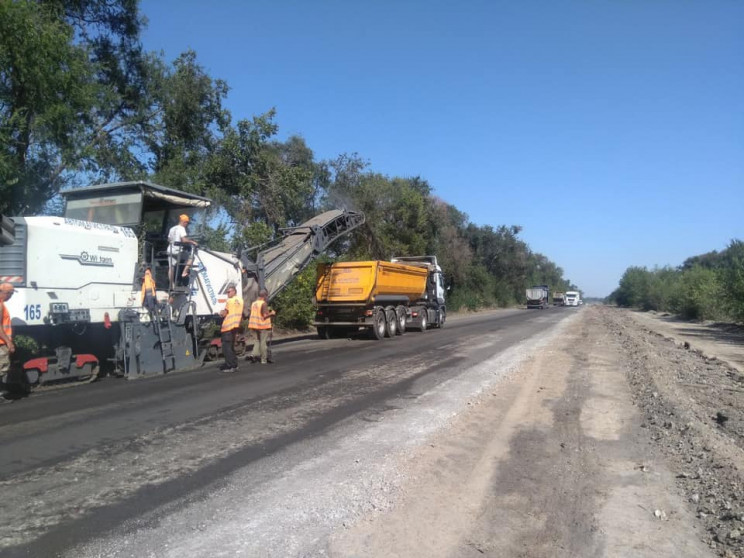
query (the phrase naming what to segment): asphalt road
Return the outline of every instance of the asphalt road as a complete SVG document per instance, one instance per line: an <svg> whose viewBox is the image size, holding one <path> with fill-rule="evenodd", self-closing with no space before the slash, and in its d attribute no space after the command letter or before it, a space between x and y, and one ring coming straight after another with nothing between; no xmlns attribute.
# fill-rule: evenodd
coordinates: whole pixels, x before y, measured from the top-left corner
<svg viewBox="0 0 744 558"><path fill-rule="evenodd" d="M230 375L218 374L216 363L195 371L130 382L112 378L79 387L43 393L0 407L0 485L4 494L0 506L6 520L0 528L0 556L64 556L92 541L124 531L128 533L157 522L221 489L229 475L249 469L288 448L312 444L328 431L351 419L377 422L391 410L400 409L437 386L528 339L538 338L578 309L554 308L545 311L508 310L450 318L443 330L411 331L402 336L382 341L355 339L322 340L302 338L274 344L275 365L241 364L240 372Z"/></svg>

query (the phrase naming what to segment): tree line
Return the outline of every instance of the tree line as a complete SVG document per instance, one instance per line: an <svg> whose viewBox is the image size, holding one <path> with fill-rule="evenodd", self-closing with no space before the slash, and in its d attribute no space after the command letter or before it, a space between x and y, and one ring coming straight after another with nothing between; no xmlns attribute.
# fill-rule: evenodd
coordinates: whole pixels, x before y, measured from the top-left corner
<svg viewBox="0 0 744 558"><path fill-rule="evenodd" d="M650 269L643 267L630 267L623 273L619 286L609 297L609 301L621 306L674 313L689 319L702 320L732 320L744 323L744 242L734 239L723 251L713 251L689 258L678 268L666 267Z"/></svg>
<svg viewBox="0 0 744 558"><path fill-rule="evenodd" d="M206 243L215 250L258 245L279 235L281 228L297 225L325 209L340 207L365 212L365 228L337 245L327 257L334 259L387 259L396 255L436 254L447 276L451 309L524 304L524 288L534 284L549 284L553 290L576 290L560 268L544 255L534 252L519 237L522 228L516 225L481 226L471 223L466 214L434 195L432 186L419 176L391 177L375 172L361 154L347 153L330 160L318 160L303 138L296 135L280 142L276 110L235 121L223 104L230 90L226 81L209 76L193 51L186 51L171 62L143 48L140 36L145 24L136 0L19 0L0 2L0 213L14 215L58 212L61 190L94 183L142 179L213 198L216 208ZM312 320L313 270L306 270L277 300L280 326L304 327Z"/></svg>

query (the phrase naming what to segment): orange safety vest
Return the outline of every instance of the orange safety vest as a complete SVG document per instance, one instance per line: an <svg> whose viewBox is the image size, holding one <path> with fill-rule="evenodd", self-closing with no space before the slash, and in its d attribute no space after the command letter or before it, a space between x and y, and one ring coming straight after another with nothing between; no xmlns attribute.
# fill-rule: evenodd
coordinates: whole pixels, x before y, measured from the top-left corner
<svg viewBox="0 0 744 558"><path fill-rule="evenodd" d="M141 293L141 303L144 303L146 294L149 290L153 296L156 296L156 284L150 272L146 271L143 281Z"/></svg>
<svg viewBox="0 0 744 558"><path fill-rule="evenodd" d="M7 309L3 303L2 305L2 327L4 332L9 339L12 339L12 335L11 318L9 313ZM6 344L4 340L0 339L0 345L4 345Z"/></svg>
<svg viewBox="0 0 744 558"><path fill-rule="evenodd" d="M266 301L259 299L252 303L249 322L249 329L258 330L266 330L272 328L271 317L263 318L261 312L262 306Z"/></svg>
<svg viewBox="0 0 744 558"><path fill-rule="evenodd" d="M242 317L243 301L240 297L235 296L227 299L225 307L227 313L222 322L221 332L227 332L239 328Z"/></svg>

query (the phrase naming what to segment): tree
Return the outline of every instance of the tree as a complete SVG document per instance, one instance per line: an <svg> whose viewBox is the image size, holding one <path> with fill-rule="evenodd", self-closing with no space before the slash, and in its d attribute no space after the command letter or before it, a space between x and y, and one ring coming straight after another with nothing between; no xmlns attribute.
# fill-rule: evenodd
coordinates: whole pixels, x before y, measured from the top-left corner
<svg viewBox="0 0 744 558"><path fill-rule="evenodd" d="M611 300L620 306L627 307L641 307L646 300L649 288L649 271L644 267L630 267L624 273L620 281L619 287L610 296Z"/></svg>
<svg viewBox="0 0 744 558"><path fill-rule="evenodd" d="M744 322L744 243L740 240L732 240L722 256L722 268L719 274L722 292L722 297L726 302L732 317L740 322Z"/></svg>
<svg viewBox="0 0 744 558"><path fill-rule="evenodd" d="M141 23L134 0L38 1L0 2L0 200L0 210L11 213L36 212L65 185L73 184L83 176L109 176L124 168L140 166L131 150L128 132L131 125L144 117L145 63L139 43Z"/></svg>
<svg viewBox="0 0 744 558"><path fill-rule="evenodd" d="M209 159L216 151L230 124L230 114L222 105L229 89L225 81L211 78L197 62L195 51L186 51L175 60L171 69L156 61L152 62L151 117L140 127L141 141L150 157L150 166L155 182L200 194L208 194L211 187L205 169L209 167Z"/></svg>

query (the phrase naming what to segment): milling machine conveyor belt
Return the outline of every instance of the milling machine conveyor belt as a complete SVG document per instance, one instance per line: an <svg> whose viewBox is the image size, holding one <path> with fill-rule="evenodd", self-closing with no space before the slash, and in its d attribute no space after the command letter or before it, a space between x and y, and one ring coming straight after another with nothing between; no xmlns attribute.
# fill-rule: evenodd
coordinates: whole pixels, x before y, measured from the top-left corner
<svg viewBox="0 0 744 558"><path fill-rule="evenodd" d="M268 290L270 300L280 293L291 281L299 273L336 240L364 223L364 215L358 212L335 210L331 210L317 216L297 227L285 229L285 236L274 244L259 252L254 261L245 253L241 255L241 260L248 273L248 280L243 290L243 296L246 307L256 299L260 284Z"/></svg>

